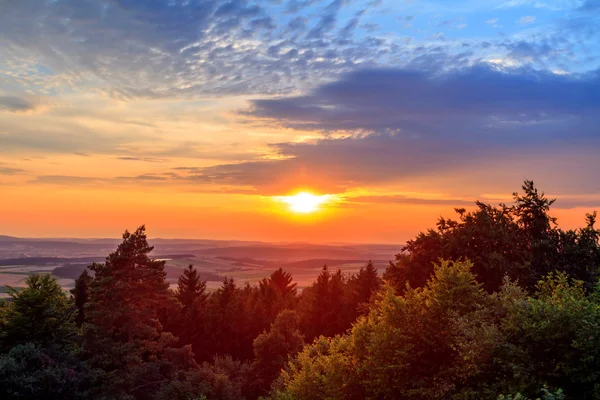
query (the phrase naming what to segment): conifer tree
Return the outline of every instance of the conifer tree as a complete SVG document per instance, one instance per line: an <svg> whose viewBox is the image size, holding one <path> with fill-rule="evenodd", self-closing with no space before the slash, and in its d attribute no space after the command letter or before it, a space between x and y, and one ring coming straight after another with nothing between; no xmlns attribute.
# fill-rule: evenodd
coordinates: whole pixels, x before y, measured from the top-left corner
<svg viewBox="0 0 600 400"><path fill-rule="evenodd" d="M27 287L19 291L14 290L10 291L11 301L7 309L6 323L0 328L0 344L5 350L20 344L31 343L46 348L68 346L72 341L76 333L74 321L74 309L56 279L47 274L29 276L26 280Z"/></svg>
<svg viewBox="0 0 600 400"><path fill-rule="evenodd" d="M157 314L162 302L169 300L168 284L165 280L164 262L151 259L149 255L153 248L148 244L144 225L133 233L125 232L121 243L115 252L111 253L103 264L93 264L90 268L96 273L90 287L90 298L85 310L88 323L84 325L84 349L89 356L91 366L104 372L99 395L111 397L144 399L149 398L180 369L184 369L194 365L193 356L189 346L182 349L174 349L176 338L170 333L164 331Z"/></svg>
<svg viewBox="0 0 600 400"><path fill-rule="evenodd" d="M2 310L3 316L0 320L0 399L29 399L68 400L81 398L79 388L85 376L84 368L74 355L77 349L77 331L74 319L75 310L57 281L49 275L32 275L26 279L27 286L19 291L14 290L10 292L11 300Z"/></svg>
<svg viewBox="0 0 600 400"><path fill-rule="evenodd" d="M183 306L184 308L184 312L198 305L199 302L204 302L207 298L207 294L205 293L206 287L206 281L202 281L193 265L189 265L188 268L184 269L183 274L178 279L177 297Z"/></svg>
<svg viewBox="0 0 600 400"><path fill-rule="evenodd" d="M85 269L80 276L80 277L75 280L75 287L69 292L72 294L77 310L76 322L79 327L82 325L85 320L85 312L84 307L88 300L89 296L89 286L91 282L92 278L89 274L87 269Z"/></svg>
<svg viewBox="0 0 600 400"><path fill-rule="evenodd" d="M353 299L358 312L365 313L368 311L368 303L373 295L377 292L381 285L381 280L378 275L377 270L370 260L365 267L361 267L358 273L351 278L350 283Z"/></svg>

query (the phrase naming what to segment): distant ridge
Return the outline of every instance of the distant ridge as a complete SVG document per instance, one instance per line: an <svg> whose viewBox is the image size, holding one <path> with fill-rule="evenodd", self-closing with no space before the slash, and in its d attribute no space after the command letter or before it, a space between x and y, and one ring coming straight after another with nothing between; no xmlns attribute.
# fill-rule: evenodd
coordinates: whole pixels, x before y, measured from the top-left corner
<svg viewBox="0 0 600 400"><path fill-rule="evenodd" d="M20 241L25 241L28 239L23 239L21 238L4 235L0 235L0 242Z"/></svg>

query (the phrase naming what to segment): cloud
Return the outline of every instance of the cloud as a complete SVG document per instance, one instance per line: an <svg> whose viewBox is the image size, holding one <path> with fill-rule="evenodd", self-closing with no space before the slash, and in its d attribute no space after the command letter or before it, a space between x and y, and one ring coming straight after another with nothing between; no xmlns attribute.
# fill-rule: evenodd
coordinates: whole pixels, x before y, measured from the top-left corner
<svg viewBox="0 0 600 400"><path fill-rule="evenodd" d="M423 198L400 195L379 195L375 196L363 196L353 197L348 200L349 204L371 203L372 204L409 204L432 205L470 206L474 205L474 201L470 200L447 198Z"/></svg>
<svg viewBox="0 0 600 400"><path fill-rule="evenodd" d="M339 190L400 180L440 172L476 170L478 164L510 159L523 160L529 155L550 160L569 149L586 154L600 150L600 139L597 128L600 123L600 75L566 76L526 69L501 69L488 65L477 65L452 72L396 69L367 69L346 74L338 81L322 85L306 95L253 101L253 108L244 114L296 129L321 131L324 138L302 143L282 143L271 146L283 159L219 165L188 172L199 181L236 185L249 185L271 192L297 185L316 186L326 191ZM592 168L583 157L579 160L575 158L566 161L567 171Z"/></svg>
<svg viewBox="0 0 600 400"><path fill-rule="evenodd" d="M549 43L541 41L538 43L531 43L522 41L520 42L511 43L506 46L510 51L507 56L512 59L524 62L532 63L547 59L558 49L553 48Z"/></svg>
<svg viewBox="0 0 600 400"><path fill-rule="evenodd" d="M0 175L9 175L7 176L19 174L26 172L25 170L19 168L15 168L7 167L0 166Z"/></svg>
<svg viewBox="0 0 600 400"><path fill-rule="evenodd" d="M32 111L36 109L36 104L28 100L22 98L11 96L0 96L0 111L21 112L27 112Z"/></svg>
<svg viewBox="0 0 600 400"><path fill-rule="evenodd" d="M30 183L72 186L91 185L106 182L105 180L100 178L86 177L77 176L59 175L42 175L44 176L39 176L30 181Z"/></svg>
<svg viewBox="0 0 600 400"><path fill-rule="evenodd" d="M520 18L518 22L520 24L530 24L535 22L536 18L535 16L524 16Z"/></svg>
<svg viewBox="0 0 600 400"><path fill-rule="evenodd" d="M49 153L66 153L79 155L93 153L112 153L117 152L126 144L134 138L119 137L115 135L107 136L79 124L60 121L55 121L51 124L42 119L43 123L37 120L30 121L20 120L13 121L7 120L3 122L0 137L0 154L6 153L13 154L23 151L41 151Z"/></svg>
<svg viewBox="0 0 600 400"><path fill-rule="evenodd" d="M442 135L449 130L459 130L461 136L516 131L526 126L529 131L544 130L549 134L565 128L561 124L585 123L586 129L579 134L591 134L594 130L591 122L597 120L597 112L600 105L600 80L596 73L582 77L570 77L527 69L505 70L483 64L447 73L401 69L366 69L346 74L338 81L322 85L307 95L274 99L255 100L249 114L256 117L270 119L289 127L308 130L339 131L396 132L405 137Z"/></svg>
<svg viewBox="0 0 600 400"><path fill-rule="evenodd" d="M581 5L580 9L584 11L600 11L600 3L596 0L587 0Z"/></svg>
<svg viewBox="0 0 600 400"><path fill-rule="evenodd" d="M307 38L312 39L321 39L328 33L332 31L336 24L337 20L337 15L340 10L344 4L344 0L333 0L326 8L322 16L315 26L308 32Z"/></svg>
<svg viewBox="0 0 600 400"><path fill-rule="evenodd" d="M389 51L389 43L381 42L376 47L371 38L345 38L343 50L332 41L322 40L327 35L339 35L337 26L352 28L356 16L339 16L345 1L333 0L324 8L322 17L311 27L305 26L311 20L302 14L290 19L281 17L276 7L259 0L199 0L195 1L97 0L65 0L59 1L23 0L4 7L0 17L0 59L19 60L20 64L34 63L28 72L48 83L43 90L58 90L57 83L77 87L91 83L116 98L191 96L202 94L219 95L257 93L279 93L295 90L311 76L321 79L364 62L377 62L380 57L379 51ZM269 56L268 49L275 45L292 47L297 57ZM292 1L287 3L288 12L297 12L306 7L316 5L315 1ZM13 62L11 74L22 74L20 66ZM24 83L32 83L29 75L21 78ZM44 74L39 71L39 66L44 66ZM343 64L338 63L339 58L346 60Z"/></svg>
<svg viewBox="0 0 600 400"><path fill-rule="evenodd" d="M477 63L484 54L492 54L506 45L505 39L489 40L474 36L464 28L460 38L447 38L442 42L428 34L421 37L406 37L397 31L412 21L418 27L421 19L410 16L397 17L402 23L395 27L383 23L379 16L382 11L367 12L382 3L352 0L292 0L285 2L254 0L198 0L194 1L132 0L22 0L4 8L0 16L0 74L4 69L11 85L46 94L93 88L119 99L209 96L297 93L311 86L338 78L340 74L368 66L390 65L396 67L415 65L421 60L440 59L439 64L454 61ZM559 32L558 22L544 32L561 41L563 51L553 53L549 67L570 70L570 65L582 69L598 63L593 58L578 60L572 55L595 51L598 35L583 36L576 32L576 24ZM519 40L535 45L540 37L519 35ZM441 25L462 28L458 19L446 19ZM556 21L571 21L573 17L558 17ZM489 45L483 50L483 41Z"/></svg>
<svg viewBox="0 0 600 400"><path fill-rule="evenodd" d="M147 162L152 163L162 162L166 161L164 159L148 157L141 157L127 156L123 156L121 157L117 157L116 159L124 161L136 161Z"/></svg>

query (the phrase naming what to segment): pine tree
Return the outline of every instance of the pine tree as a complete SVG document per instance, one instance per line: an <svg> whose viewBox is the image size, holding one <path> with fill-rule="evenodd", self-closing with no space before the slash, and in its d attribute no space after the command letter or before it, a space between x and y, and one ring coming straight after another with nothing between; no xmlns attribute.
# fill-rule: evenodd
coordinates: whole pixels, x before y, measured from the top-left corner
<svg viewBox="0 0 600 400"><path fill-rule="evenodd" d="M367 267L361 267L358 273L352 277L350 284L352 288L353 299L356 305L361 312L364 312L368 310L365 306L370 300L373 294L377 292L381 285L381 280L378 275L377 270L370 260L366 266Z"/></svg>
<svg viewBox="0 0 600 400"><path fill-rule="evenodd" d="M1 347L8 349L19 344L30 343L46 348L68 346L72 341L76 333L74 321L74 309L56 279L47 274L29 276L26 280L27 287L19 291L14 290L10 291L11 301L7 309L6 321L0 330L0 341Z"/></svg>
<svg viewBox="0 0 600 400"><path fill-rule="evenodd" d="M206 281L201 281L196 269L190 264L188 268L184 269L183 274L178 279L177 297L183 306L184 308L184 312L194 307L198 306L198 303L202 303L207 299L206 288Z"/></svg>
<svg viewBox="0 0 600 400"><path fill-rule="evenodd" d="M280 268L272 273L269 278L268 282L270 286L276 288L281 295L286 298L295 296L297 292L297 284L293 283L293 279L292 275L288 272L282 271L284 269Z"/></svg>
<svg viewBox="0 0 600 400"><path fill-rule="evenodd" d="M85 312L84 305L88 302L89 294L89 286L91 282L92 278L89 274L87 269L85 269L80 276L80 277L75 280L75 286L70 292L72 295L77 309L77 313L76 322L79 327L85 322Z"/></svg>
<svg viewBox="0 0 600 400"><path fill-rule="evenodd" d="M89 268L95 272L95 277L90 286L90 295L86 310L86 316L88 323L84 325L84 349L89 356L91 366L104 371L103 382L99 395L123 398L132 397L138 399L151 398L161 385L169 381L178 369L193 366L193 355L189 347L178 349L173 348L176 338L170 333L165 332L157 316L161 303L169 299L168 284L165 280L164 262L151 259L149 255L153 248L148 244L144 226L140 226L133 234L126 231L123 236L123 241L114 252L109 255L104 264L94 264Z"/></svg>

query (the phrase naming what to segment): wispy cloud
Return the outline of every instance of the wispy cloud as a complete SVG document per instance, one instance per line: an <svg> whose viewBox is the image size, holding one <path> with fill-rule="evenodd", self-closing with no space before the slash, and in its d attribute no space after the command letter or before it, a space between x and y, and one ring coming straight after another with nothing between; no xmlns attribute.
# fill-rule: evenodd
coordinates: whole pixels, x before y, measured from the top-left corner
<svg viewBox="0 0 600 400"><path fill-rule="evenodd" d="M531 24L535 22L536 18L535 16L524 16L519 19L518 23L523 24Z"/></svg>

